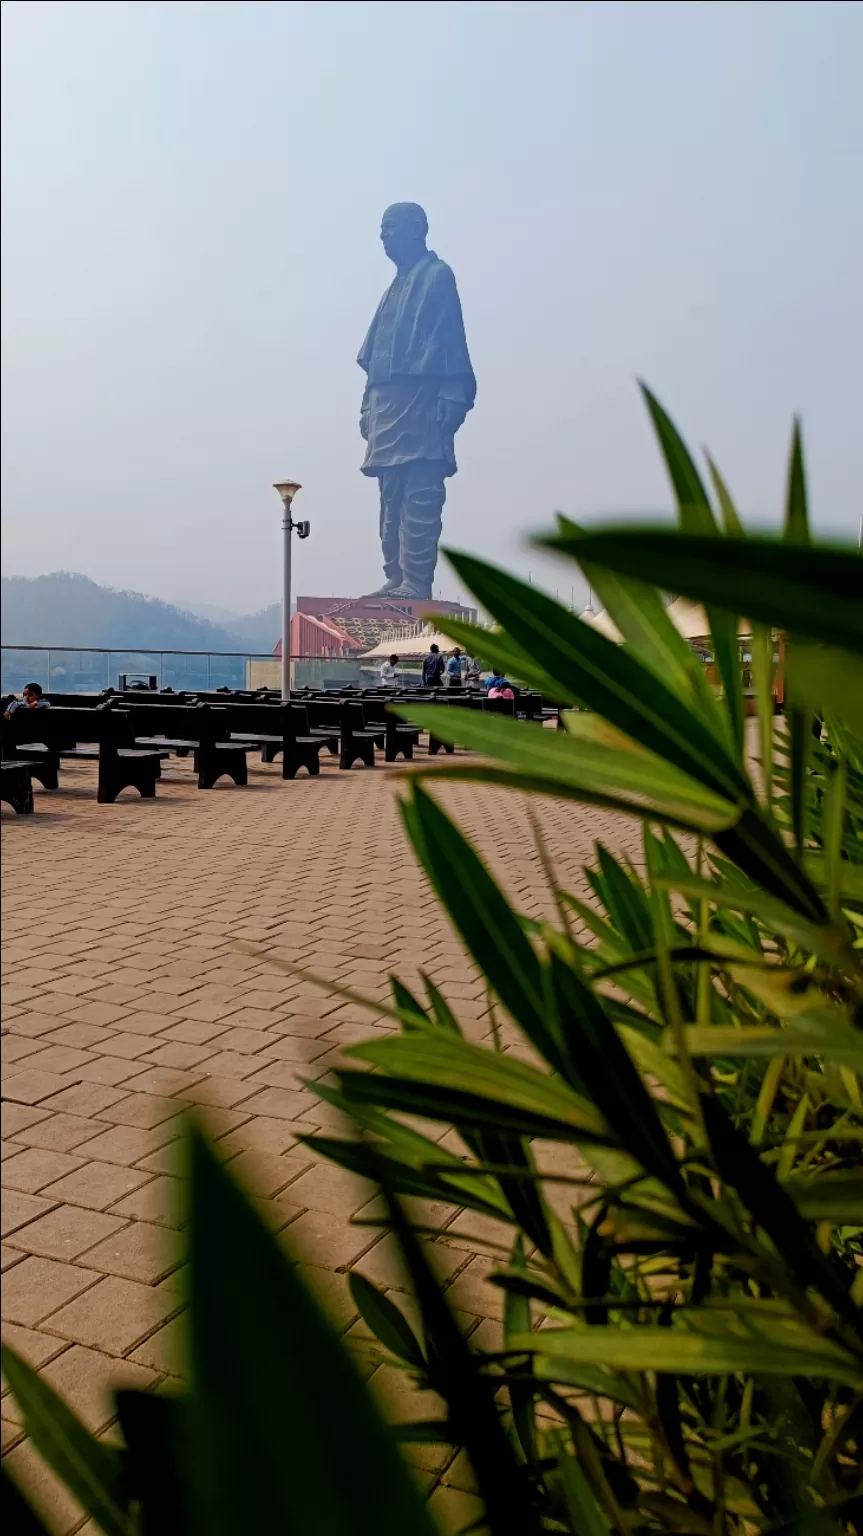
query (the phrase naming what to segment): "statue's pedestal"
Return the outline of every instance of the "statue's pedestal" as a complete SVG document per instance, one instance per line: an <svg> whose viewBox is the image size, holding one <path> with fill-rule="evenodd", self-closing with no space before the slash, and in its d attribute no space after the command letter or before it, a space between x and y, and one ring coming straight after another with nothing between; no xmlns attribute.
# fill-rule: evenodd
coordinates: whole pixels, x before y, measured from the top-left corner
<svg viewBox="0 0 863 1536"><path fill-rule="evenodd" d="M403 628L409 632L412 626L423 623L427 617L432 623L437 614L449 614L469 622L476 620L476 610L454 602L428 599L399 599L376 596L353 597L298 597L296 613L328 621L344 631L365 650L370 649L388 635Z"/></svg>

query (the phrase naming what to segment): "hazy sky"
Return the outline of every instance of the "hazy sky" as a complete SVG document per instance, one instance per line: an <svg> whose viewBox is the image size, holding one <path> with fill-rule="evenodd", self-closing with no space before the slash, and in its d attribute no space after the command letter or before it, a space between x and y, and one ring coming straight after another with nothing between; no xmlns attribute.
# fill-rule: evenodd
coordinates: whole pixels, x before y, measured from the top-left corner
<svg viewBox="0 0 863 1536"><path fill-rule="evenodd" d="M24 575L63 568L157 595L252 609L275 599L279 583L279 506L271 481L294 476L305 484L296 513L313 521L312 538L295 549L296 588L303 593L364 592L381 581L375 482L360 476L358 347L392 270L378 243L379 214L393 200L418 200L428 209L431 245L455 268L478 385L477 404L456 441L461 473L449 485L444 537L569 592L575 568L546 565L524 549L525 531L547 524L556 506L578 516L666 508L669 496L633 380L646 377L694 444L709 443L746 515L777 521L791 414L803 411L816 521L854 538L862 509L863 7L852 0L743 3L424 3L278 3L12 0L3 7L4 571ZM437 584L448 597L456 584L441 565Z"/></svg>

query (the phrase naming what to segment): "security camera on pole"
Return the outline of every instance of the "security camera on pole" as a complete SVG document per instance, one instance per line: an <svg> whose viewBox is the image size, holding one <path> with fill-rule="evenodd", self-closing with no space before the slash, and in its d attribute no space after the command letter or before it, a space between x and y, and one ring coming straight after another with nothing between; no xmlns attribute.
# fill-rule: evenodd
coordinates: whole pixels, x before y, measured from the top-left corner
<svg viewBox="0 0 863 1536"><path fill-rule="evenodd" d="M274 485L283 503L283 577L282 608L281 683L281 696L284 703L290 699L290 669L291 573L291 535L294 530L302 540L309 536L310 528L309 521L292 521L291 510L293 498L302 487L298 482L279 482Z"/></svg>

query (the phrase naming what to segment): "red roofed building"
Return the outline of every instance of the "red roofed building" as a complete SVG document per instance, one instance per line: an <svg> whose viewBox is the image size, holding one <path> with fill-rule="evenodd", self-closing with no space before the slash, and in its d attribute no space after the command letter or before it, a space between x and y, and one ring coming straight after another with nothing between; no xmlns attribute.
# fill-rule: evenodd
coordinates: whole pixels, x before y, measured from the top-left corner
<svg viewBox="0 0 863 1536"><path fill-rule="evenodd" d="M307 613L295 612L291 618L291 643L290 652L292 657L342 657L360 652L363 647L338 625L326 618L320 618ZM281 657L281 638L273 651L276 657Z"/></svg>

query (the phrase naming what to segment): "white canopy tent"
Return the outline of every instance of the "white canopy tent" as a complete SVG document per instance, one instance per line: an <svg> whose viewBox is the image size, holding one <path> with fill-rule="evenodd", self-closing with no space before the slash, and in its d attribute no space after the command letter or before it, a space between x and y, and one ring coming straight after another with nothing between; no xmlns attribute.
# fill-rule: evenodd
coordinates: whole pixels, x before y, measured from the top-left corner
<svg viewBox="0 0 863 1536"><path fill-rule="evenodd" d="M439 632L426 632L418 635L380 641L377 645L360 657L361 661L382 661L392 655L396 655L401 659L423 658L428 652L432 644L437 644L442 653L450 653L457 643Z"/></svg>

